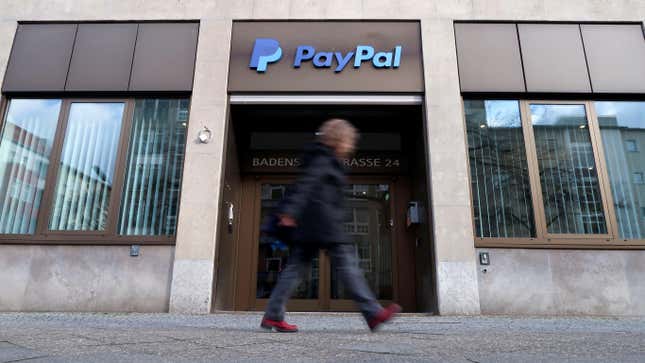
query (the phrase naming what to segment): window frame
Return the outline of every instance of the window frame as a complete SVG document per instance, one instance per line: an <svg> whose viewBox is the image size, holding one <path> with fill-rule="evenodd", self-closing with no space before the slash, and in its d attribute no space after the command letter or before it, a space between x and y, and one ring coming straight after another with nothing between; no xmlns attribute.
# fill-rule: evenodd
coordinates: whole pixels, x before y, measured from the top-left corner
<svg viewBox="0 0 645 363"><path fill-rule="evenodd" d="M535 225L535 237L514 238L494 237L478 237L474 220L475 212L471 203L471 220L475 248L526 248L549 249L645 249L645 239L624 239L619 237L618 225L611 188L597 115L594 102L602 100L576 99L566 100L507 98L473 98L465 97L461 100L478 99L488 101L517 100L519 104L522 128L526 153L534 221ZM598 183L601 195L607 230L607 234L556 234L548 233L545 218L545 213L534 132L530 114L530 104L573 105L584 105L587 119L591 145L597 169ZM467 158L470 201L473 201L472 179L470 168L470 157ZM464 135L467 141L466 113L463 106ZM466 155L468 155L468 145L466 141ZM617 102L621 100L611 100Z"/></svg>
<svg viewBox="0 0 645 363"><path fill-rule="evenodd" d="M85 245L175 245L177 234L152 236L146 235L118 235L119 214L122 201L129 147L136 101L140 99L154 98L173 99L188 99L188 124L190 120L190 107L192 101L190 95L145 95L125 97L70 97L51 95L41 97L16 95L11 97L3 95L0 98L0 130L3 129L11 99L61 99L61 104L44 189L37 217L36 229L34 234L0 234L0 244ZM105 231L52 231L48 229L49 222L52 210L57 179L60 169L60 161L69 119L70 110L73 103L125 103L116 158L113 187L109 201L107 225ZM182 188L179 189L177 215L180 213ZM183 167L182 169L182 186L183 184Z"/></svg>

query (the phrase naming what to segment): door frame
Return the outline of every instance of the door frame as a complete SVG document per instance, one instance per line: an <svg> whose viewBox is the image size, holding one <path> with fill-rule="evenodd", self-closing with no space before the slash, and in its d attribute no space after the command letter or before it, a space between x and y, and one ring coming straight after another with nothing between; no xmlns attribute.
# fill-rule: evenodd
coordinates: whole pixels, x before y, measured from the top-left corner
<svg viewBox="0 0 645 363"><path fill-rule="evenodd" d="M251 175L242 177L242 189L241 212L240 229L240 234L237 245L237 257L235 265L237 280L235 284L235 310L264 310L268 299L256 299L257 277L257 262L259 251L259 246L261 207L260 201L261 185L266 183L285 184L294 182L298 176L293 174L283 175ZM348 184L388 184L390 188L390 213L394 223L391 229L392 273L392 300L400 302L408 312L416 309L414 243L410 239L410 234L405 225L407 198L411 197L408 177L386 175L349 175ZM353 301L344 299L331 299L331 276L329 257L321 249L319 259L318 299L290 299L286 309L293 311L357 311ZM391 300L378 300L383 304L388 304Z"/></svg>

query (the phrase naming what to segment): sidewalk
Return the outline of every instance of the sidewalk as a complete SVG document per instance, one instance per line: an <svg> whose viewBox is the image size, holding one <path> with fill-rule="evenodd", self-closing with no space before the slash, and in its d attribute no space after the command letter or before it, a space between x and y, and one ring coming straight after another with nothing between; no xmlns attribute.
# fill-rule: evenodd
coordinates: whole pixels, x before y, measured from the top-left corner
<svg viewBox="0 0 645 363"><path fill-rule="evenodd" d="M158 314L132 314L0 313L0 362L191 362L269 362L273 361L334 362L396 362L401 361L424 362L645 362L645 318L575 318L437 317L418 315L404 315L374 334L369 332L357 314L291 313L288 320L299 325L301 332L293 334L266 333L258 327L261 315L256 313L221 313L205 316Z"/></svg>

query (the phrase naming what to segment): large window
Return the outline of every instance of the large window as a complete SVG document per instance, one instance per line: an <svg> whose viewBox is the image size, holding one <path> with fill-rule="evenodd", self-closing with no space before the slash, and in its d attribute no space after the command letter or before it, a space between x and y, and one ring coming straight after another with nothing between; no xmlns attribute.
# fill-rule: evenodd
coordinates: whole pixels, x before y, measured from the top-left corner
<svg viewBox="0 0 645 363"><path fill-rule="evenodd" d="M645 186L644 182L645 160L641 155L641 148L645 143L645 102L573 102L498 100L464 100L470 165L474 231L480 246L506 245L563 246L645 246L645 220L642 216L645 205Z"/></svg>
<svg viewBox="0 0 645 363"><path fill-rule="evenodd" d="M0 142L0 241L58 243L62 241L77 243L174 243L185 146L188 109L188 99L169 98L165 99L69 100L51 99L10 99L6 109Z"/></svg>

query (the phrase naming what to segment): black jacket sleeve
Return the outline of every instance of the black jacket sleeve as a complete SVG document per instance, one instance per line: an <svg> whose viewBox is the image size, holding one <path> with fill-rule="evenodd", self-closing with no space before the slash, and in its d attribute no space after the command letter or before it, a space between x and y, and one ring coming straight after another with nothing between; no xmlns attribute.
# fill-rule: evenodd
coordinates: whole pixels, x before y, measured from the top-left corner
<svg viewBox="0 0 645 363"><path fill-rule="evenodd" d="M320 189L321 183L323 182L324 174L328 169L326 165L328 161L323 155L318 155L313 157L304 170L302 175L297 181L291 193L287 195L286 199L279 213L287 215L298 221L302 215L303 211L315 196L316 191Z"/></svg>

